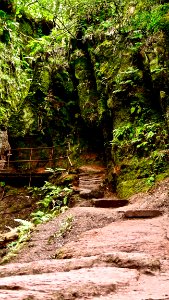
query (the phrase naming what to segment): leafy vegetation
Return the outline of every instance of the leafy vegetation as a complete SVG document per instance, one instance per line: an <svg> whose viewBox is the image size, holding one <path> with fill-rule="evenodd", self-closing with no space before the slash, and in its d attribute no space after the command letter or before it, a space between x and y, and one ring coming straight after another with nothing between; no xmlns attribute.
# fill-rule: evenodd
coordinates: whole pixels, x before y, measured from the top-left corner
<svg viewBox="0 0 169 300"><path fill-rule="evenodd" d="M72 191L71 189L67 187L55 186L49 182L45 182L44 186L40 188L35 187L31 188L29 186L28 191L34 198L38 200L39 207L37 211L32 212L29 218L29 221L20 219L14 219L14 221L18 222L20 225L13 229L9 228L12 234L12 242L7 243L7 254L2 258L2 263L9 261L13 256L17 255L18 252L29 239L33 230L34 230L36 225L42 223L48 222L48 221L62 213L67 209L68 201L70 195ZM62 236L63 238L66 233L70 231L72 226L73 218L71 215L68 215L66 219L60 224L60 228L58 232L51 237L51 239ZM3 181L1 186L3 187Z"/></svg>
<svg viewBox="0 0 169 300"><path fill-rule="evenodd" d="M151 151L155 150L157 148L163 149L163 150L167 149L169 145L167 144L168 140L168 134L167 130L163 127L163 123L157 123L153 122L155 123L146 123L139 126L134 127L133 124L129 123L113 131L113 135L114 137L112 143L111 143L113 147L113 151L119 151L119 156L125 155L123 154L132 155L145 156L150 155Z"/></svg>
<svg viewBox="0 0 169 300"><path fill-rule="evenodd" d="M169 61L169 1L151 0L128 1L124 0L68 0L53 1L41 0L12 0L8 1L2 0L0 6L0 128L8 130L11 142L17 148L27 146L28 137L37 146L54 145L57 149L56 157L62 157L66 152L70 152L70 145L75 164L81 164L83 151L96 152L102 149L108 168L108 179L113 190L117 192L120 197L126 198L135 193L146 191L158 181L168 176L169 172L168 162L169 152ZM18 228L19 239L8 246L13 253L27 240L35 224L46 222L66 209L69 203L69 198L72 192L70 188L52 183L47 181L44 186L40 188L35 187L30 189L30 193L36 197L39 206L37 211L32 213L30 222L18 220L21 224ZM51 239L63 236L71 229L73 218L69 215L60 226L60 230ZM71 175L64 179L68 184ZM1 186L4 190L4 182Z"/></svg>
<svg viewBox="0 0 169 300"><path fill-rule="evenodd" d="M23 0L3 2L0 7L0 52L1 56L0 69L0 126L5 125L8 129L10 138L15 140L15 146L19 143L21 137L36 136L36 144L52 144L63 149L69 137L73 149L85 146L94 149L103 148L108 158L108 162L111 167L111 180L115 165L124 165L123 160L135 157L139 159L146 157L153 158L154 169L158 169L154 174L166 172L166 152L163 158L157 158L154 153L163 153L168 150L169 106L169 78L168 74L169 68L168 60L169 50L169 3L157 0L140 1L111 0L107 1L97 0L71 0L51 1L43 0L27 1ZM45 210L48 206L55 211L61 204L59 187L46 187L41 205ZM44 219L43 210L40 214ZM112 149L112 154L110 154L110 144ZM156 162L162 160L161 165ZM122 177L118 176L119 183Z"/></svg>
<svg viewBox="0 0 169 300"><path fill-rule="evenodd" d="M45 182L44 186L41 188L36 187L30 188L29 187L29 191L34 194L32 195L35 197L39 200L40 198L40 201L38 201L39 206L39 210L36 211L31 214L32 218L32 222L36 224L42 223L48 221L52 218L65 210L68 204L68 199L72 192L71 188L66 187L56 186L49 182Z"/></svg>
<svg viewBox="0 0 169 300"><path fill-rule="evenodd" d="M71 214L69 215L61 222L59 230L55 233L50 236L48 240L48 243L52 243L50 242L52 241L56 238L64 237L63 238L67 235L66 234L70 232L72 228L73 217Z"/></svg>
<svg viewBox="0 0 169 300"><path fill-rule="evenodd" d="M14 220L20 223L20 224L17 228L18 235L18 239L14 241L13 241L7 245L8 251L7 255L2 259L2 263L9 261L9 260L17 254L20 249L24 244L25 242L29 240L31 233L32 232L34 228L34 224L32 222L20 219L16 219Z"/></svg>

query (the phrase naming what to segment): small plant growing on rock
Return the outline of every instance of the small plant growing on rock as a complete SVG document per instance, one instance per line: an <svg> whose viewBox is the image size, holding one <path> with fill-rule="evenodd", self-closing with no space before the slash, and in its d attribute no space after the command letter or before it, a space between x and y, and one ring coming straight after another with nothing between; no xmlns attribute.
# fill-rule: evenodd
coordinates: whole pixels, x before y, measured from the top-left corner
<svg viewBox="0 0 169 300"><path fill-rule="evenodd" d="M66 233L70 232L70 231L72 227L73 217L72 215L68 215L66 219L62 222L58 233L55 235L58 237L63 237L67 234Z"/></svg>
<svg viewBox="0 0 169 300"><path fill-rule="evenodd" d="M71 189L67 187L63 188L59 186L56 186L46 181L44 186L41 189L43 195L44 193L45 197L38 203L40 204L45 208L50 208L54 209L59 207L67 205L68 200L68 196L72 191Z"/></svg>
<svg viewBox="0 0 169 300"><path fill-rule="evenodd" d="M16 231L17 235L15 235L16 240L14 240L10 243L7 246L8 251L7 255L3 258L2 263L9 261L13 256L15 256L20 249L22 245L24 245L25 242L29 240L30 236L31 233L34 227L34 225L32 222L25 220L19 219L15 219L15 221L20 223L20 224L17 228L16 226L16 230L14 229ZM17 237L18 235L18 239Z"/></svg>
<svg viewBox="0 0 169 300"><path fill-rule="evenodd" d="M57 231L49 237L48 242L50 245L51 241L52 241L56 238L62 238L60 237L64 238L66 235L66 234L70 232L72 228L72 224L74 219L72 215L71 214L69 215L61 222L59 230Z"/></svg>
<svg viewBox="0 0 169 300"><path fill-rule="evenodd" d="M46 181L43 187L41 188L31 188L31 191L35 197L40 198L40 201L38 201L40 208L38 211L31 214L32 218L32 221L36 224L37 224L49 221L49 220L57 215L61 212L66 208L68 203L68 199L72 192L71 188L53 185L52 183Z"/></svg>
<svg viewBox="0 0 169 300"><path fill-rule="evenodd" d="M40 210L36 211L38 212L34 212L31 214L32 220L32 221L34 224L38 224L47 222L59 213L56 211L55 211L52 213L47 213Z"/></svg>

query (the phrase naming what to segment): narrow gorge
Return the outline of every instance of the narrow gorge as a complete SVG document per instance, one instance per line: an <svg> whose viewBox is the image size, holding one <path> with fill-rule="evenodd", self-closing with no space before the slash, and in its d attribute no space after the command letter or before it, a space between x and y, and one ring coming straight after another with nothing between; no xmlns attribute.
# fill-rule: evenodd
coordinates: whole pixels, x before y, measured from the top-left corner
<svg viewBox="0 0 169 300"><path fill-rule="evenodd" d="M54 0L1 0L0 6L0 174L0 299L37 299L75 299L156 300L169 299L169 236L168 225L169 201L169 1L157 0L107 0L62 0L58 1Z"/></svg>

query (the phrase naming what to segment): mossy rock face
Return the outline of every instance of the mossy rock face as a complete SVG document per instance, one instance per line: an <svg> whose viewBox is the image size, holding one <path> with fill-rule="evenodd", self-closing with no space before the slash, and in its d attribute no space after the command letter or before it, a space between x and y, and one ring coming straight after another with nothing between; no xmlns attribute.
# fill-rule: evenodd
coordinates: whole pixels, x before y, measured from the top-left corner
<svg viewBox="0 0 169 300"><path fill-rule="evenodd" d="M51 79L50 72L48 70L44 69L43 69L40 74L40 82L39 82L41 87L41 91L45 93L46 95L48 92Z"/></svg>
<svg viewBox="0 0 169 300"><path fill-rule="evenodd" d="M124 180L124 181L133 179L137 179L146 178L150 176L152 174L153 170L153 160L150 158L144 158L140 159L136 157L132 157L134 158L128 159L126 162L125 159L121 162L120 171L120 173L118 177L121 181Z"/></svg>
<svg viewBox="0 0 169 300"><path fill-rule="evenodd" d="M32 22L27 19L24 19L24 17L22 17L19 23L20 27L20 30L25 34L33 36L32 35L34 34L34 30L32 24Z"/></svg>
<svg viewBox="0 0 169 300"><path fill-rule="evenodd" d="M89 124L97 122L98 118L97 109L97 104L98 98L96 92L96 91L91 89L91 83L87 80L84 82L79 83L78 88L78 92L80 103L80 105L81 115L84 121Z"/></svg>
<svg viewBox="0 0 169 300"><path fill-rule="evenodd" d="M86 57L85 53L77 51L73 56L75 69L75 75L78 82L77 88L79 100L79 106L81 114L82 119L83 118L84 122L88 124L88 125L93 124L97 124L98 120L98 101L99 99L95 80L94 75L92 71L93 67L89 58L87 57Z"/></svg>
<svg viewBox="0 0 169 300"><path fill-rule="evenodd" d="M53 176L52 182L53 184L58 185L63 185L63 186L71 184L75 184L78 180L78 175L76 174L71 174L73 173L67 174L68 173L64 173L60 175L59 174L56 178L54 177Z"/></svg>
<svg viewBox="0 0 169 300"><path fill-rule="evenodd" d="M109 173L109 180L117 181L117 190L121 196L127 195L127 182L131 194L140 191L141 181L143 190L147 188L148 184L163 177L167 172L167 159L164 152L169 148L167 133L169 129L169 65L168 61L169 53L169 23L168 19L169 5L166 1L124 1L100 3L86 11L84 15L80 10L75 19L72 14L72 23L76 26L70 29L72 35L56 33L56 29L50 34L54 22L35 17L28 13L28 8L22 8L21 14L13 18L15 7L13 0L8 1L2 0L0 6L1 13L0 28L0 54L1 58L0 75L0 96L1 100L0 117L0 124L9 125L11 136L15 136L19 143L19 136L35 133L40 137L39 141L42 145L43 136L47 136L46 141L55 144L67 149L67 140L74 148L81 138L85 141L78 151L78 155L71 153L71 159L75 157L76 163L82 162L80 155L85 147L93 150L93 144L99 153L101 147L105 149L107 165L111 165ZM73 179L68 177L62 180L68 183ZM62 24L67 24L65 19Z"/></svg>
<svg viewBox="0 0 169 300"><path fill-rule="evenodd" d="M169 176L169 168L166 168L165 172L162 173L157 175L156 178L157 183L158 181L162 181L163 180Z"/></svg>
<svg viewBox="0 0 169 300"><path fill-rule="evenodd" d="M166 151L159 153L156 150L150 157L140 158L134 156L130 159L123 159L119 165L114 167L114 177L112 173L112 179L116 179L116 190L120 197L129 197L133 194L146 191L150 188L157 182L167 177L169 173L168 164L168 152ZM110 178L111 180L111 175Z"/></svg>
<svg viewBox="0 0 169 300"><path fill-rule="evenodd" d="M125 181L124 180L117 183L117 191L118 195L122 198L128 198L134 194L141 192L146 192L150 187L151 186L147 183L147 179L143 178L145 179L133 179Z"/></svg>

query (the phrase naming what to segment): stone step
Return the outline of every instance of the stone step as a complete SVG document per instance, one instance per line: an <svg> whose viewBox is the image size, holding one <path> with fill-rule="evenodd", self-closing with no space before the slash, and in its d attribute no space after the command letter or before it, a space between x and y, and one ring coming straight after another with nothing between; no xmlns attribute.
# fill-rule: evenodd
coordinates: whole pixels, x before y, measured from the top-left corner
<svg viewBox="0 0 169 300"><path fill-rule="evenodd" d="M93 206L103 208L116 208L124 206L129 204L129 201L125 199L108 199L102 198L100 199L92 199L92 201L91 201L93 205Z"/></svg>
<svg viewBox="0 0 169 300"><path fill-rule="evenodd" d="M154 209L131 209L133 210L128 210L124 212L124 217L129 218L150 218L157 217L161 215L162 215L163 212L157 209L158 210Z"/></svg>
<svg viewBox="0 0 169 300"><path fill-rule="evenodd" d="M103 181L103 178L97 178L99 179L91 178L86 178L85 180L80 178L79 177L79 182L83 182L81 183L85 182L83 183L90 182L92 181L93 182L98 182Z"/></svg>
<svg viewBox="0 0 169 300"><path fill-rule="evenodd" d="M105 172L93 173L89 173L81 172L80 171L79 176L85 177L89 176L89 177L93 176L94 177L101 177L105 175Z"/></svg>
<svg viewBox="0 0 169 300"><path fill-rule="evenodd" d="M95 198L99 198L103 197L104 193L104 192L99 189L94 189L96 190L92 189L93 190L89 189L81 189L79 193L79 196L82 198L88 199L92 199L93 197Z"/></svg>
<svg viewBox="0 0 169 300"><path fill-rule="evenodd" d="M98 183L103 182L103 179L96 180L92 178L88 178L88 180L83 180L79 179L79 183L82 184L86 184L91 182L94 183Z"/></svg>
<svg viewBox="0 0 169 300"><path fill-rule="evenodd" d="M79 176L79 180L84 181L95 180L93 181L103 180L104 178L104 176L100 177L101 176L97 177L91 176L82 177L84 176L80 177Z"/></svg>
<svg viewBox="0 0 169 300"><path fill-rule="evenodd" d="M83 166L78 169L79 170L79 174L78 187L74 190L79 191L79 196L83 199L89 199L87 200L94 198L101 198L104 196L104 192L102 191L102 187L105 176L105 168L101 166L93 165L86 165L88 166Z"/></svg>
<svg viewBox="0 0 169 300"><path fill-rule="evenodd" d="M85 185L81 186L83 185L79 186L73 186L72 188L74 192L80 192L86 190L88 190L93 191L102 189L102 186L97 184L98 185L94 185L90 184L92 185Z"/></svg>
<svg viewBox="0 0 169 300"><path fill-rule="evenodd" d="M95 185L97 184L85 184L87 185L82 185L78 187L82 190L87 190L85 189L90 190L97 190L101 188L101 185L99 184Z"/></svg>
<svg viewBox="0 0 169 300"><path fill-rule="evenodd" d="M107 168L102 167L92 166L81 166L83 167L79 167L78 171L80 172L78 173L85 174L96 174L105 173L106 169Z"/></svg>
<svg viewBox="0 0 169 300"><path fill-rule="evenodd" d="M102 181L96 182L91 181L87 182L79 182L79 186L82 185L80 186L85 185L99 185L103 183Z"/></svg>

